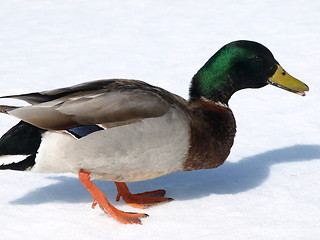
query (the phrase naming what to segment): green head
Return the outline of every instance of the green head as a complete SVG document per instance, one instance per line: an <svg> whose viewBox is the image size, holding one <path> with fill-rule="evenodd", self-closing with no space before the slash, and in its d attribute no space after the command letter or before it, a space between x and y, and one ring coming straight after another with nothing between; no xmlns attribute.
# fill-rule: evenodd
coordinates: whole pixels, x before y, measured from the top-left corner
<svg viewBox="0 0 320 240"><path fill-rule="evenodd" d="M199 99L200 97L227 104L232 94L239 90L247 88L260 88L269 84L274 85L301 95L304 95L304 91L308 91L308 87L303 83L287 74L274 58L272 54L267 48L260 44L255 42L242 40L229 43L222 48L208 60L204 66L199 70L193 78L190 89L190 100L193 101Z"/></svg>

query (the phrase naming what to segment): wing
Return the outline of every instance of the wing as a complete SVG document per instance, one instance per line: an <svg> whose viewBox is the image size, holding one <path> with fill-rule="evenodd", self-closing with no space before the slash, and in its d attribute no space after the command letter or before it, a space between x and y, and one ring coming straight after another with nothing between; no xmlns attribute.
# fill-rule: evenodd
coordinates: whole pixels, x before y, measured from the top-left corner
<svg viewBox="0 0 320 240"><path fill-rule="evenodd" d="M5 109L6 113L38 127L43 129L54 130L63 130L72 128L83 125L94 125L99 124L105 127L110 127L122 125L138 121L145 118L158 117L164 115L175 102L186 101L160 88L155 87L140 81L132 80L102 80L65 88L44 92L21 95L7 96L8 97L27 101L33 105L19 108L11 107Z"/></svg>

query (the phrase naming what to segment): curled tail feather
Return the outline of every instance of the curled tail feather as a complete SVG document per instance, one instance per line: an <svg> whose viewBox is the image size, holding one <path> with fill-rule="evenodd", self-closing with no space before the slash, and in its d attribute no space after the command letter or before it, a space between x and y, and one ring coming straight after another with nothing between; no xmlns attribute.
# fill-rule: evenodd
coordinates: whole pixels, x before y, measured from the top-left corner
<svg viewBox="0 0 320 240"><path fill-rule="evenodd" d="M18 107L5 105L0 105L0 113L3 113L8 114L8 110L9 111L13 109L16 109Z"/></svg>

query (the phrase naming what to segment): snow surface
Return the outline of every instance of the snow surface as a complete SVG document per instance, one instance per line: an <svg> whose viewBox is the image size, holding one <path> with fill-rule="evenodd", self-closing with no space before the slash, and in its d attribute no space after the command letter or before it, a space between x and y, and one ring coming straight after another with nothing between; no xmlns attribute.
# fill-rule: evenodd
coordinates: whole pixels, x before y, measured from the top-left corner
<svg viewBox="0 0 320 240"><path fill-rule="evenodd" d="M187 98L190 79L212 54L226 43L240 39L256 40L267 46L286 70L309 85L310 91L305 98L271 86L256 90L244 90L235 94L230 103L237 120L238 130L234 146L227 162L217 169L188 172L180 172L152 180L128 184L133 192L164 188L175 201L142 211L151 216L143 221L143 225L121 225L98 209L91 210L91 197L74 174L34 174L2 170L0 174L0 239L216 239L320 239L320 131L319 127L320 25L320 1L290 0L277 1L235 0L226 1L218 0L149 1L145 0L104 0L78 1L66 0L44 1L2 0L0 4L0 83L1 95L24 93L67 86L91 80L116 77L138 79L160 86ZM118 208L127 211L137 211L121 202L115 203L116 190L112 182L96 182ZM0 117L0 133L7 131L17 120L4 115ZM1 104L7 104L11 101L2 100Z"/></svg>

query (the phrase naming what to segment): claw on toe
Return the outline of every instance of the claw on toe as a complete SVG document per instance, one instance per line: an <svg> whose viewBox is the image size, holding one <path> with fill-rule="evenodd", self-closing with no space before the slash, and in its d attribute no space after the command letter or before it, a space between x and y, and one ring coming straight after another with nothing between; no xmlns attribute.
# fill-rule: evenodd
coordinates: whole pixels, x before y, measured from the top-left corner
<svg viewBox="0 0 320 240"><path fill-rule="evenodd" d="M98 202L94 201L91 206L93 210L94 208L95 210L95 208L97 204L97 203Z"/></svg>

